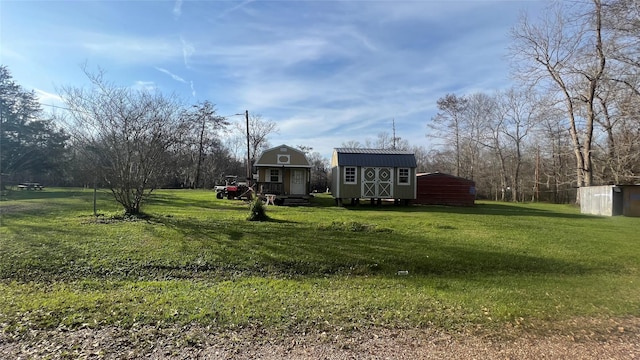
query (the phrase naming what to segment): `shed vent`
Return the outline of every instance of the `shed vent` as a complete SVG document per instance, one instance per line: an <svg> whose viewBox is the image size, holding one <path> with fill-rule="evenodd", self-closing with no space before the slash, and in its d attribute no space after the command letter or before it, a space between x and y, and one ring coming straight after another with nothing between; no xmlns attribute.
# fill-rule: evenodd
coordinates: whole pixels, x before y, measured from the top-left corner
<svg viewBox="0 0 640 360"><path fill-rule="evenodd" d="M277 157L277 164L290 164L290 155L286 154L278 154Z"/></svg>

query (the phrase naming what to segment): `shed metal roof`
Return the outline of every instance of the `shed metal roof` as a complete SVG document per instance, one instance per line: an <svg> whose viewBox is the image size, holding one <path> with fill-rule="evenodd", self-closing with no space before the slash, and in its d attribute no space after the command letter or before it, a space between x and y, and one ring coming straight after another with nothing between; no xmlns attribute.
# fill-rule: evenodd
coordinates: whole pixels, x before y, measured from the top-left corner
<svg viewBox="0 0 640 360"><path fill-rule="evenodd" d="M337 148L333 150L336 152L339 166L363 166L386 167L402 167L415 168L417 165L414 153L408 151L389 149L372 149L350 148Z"/></svg>

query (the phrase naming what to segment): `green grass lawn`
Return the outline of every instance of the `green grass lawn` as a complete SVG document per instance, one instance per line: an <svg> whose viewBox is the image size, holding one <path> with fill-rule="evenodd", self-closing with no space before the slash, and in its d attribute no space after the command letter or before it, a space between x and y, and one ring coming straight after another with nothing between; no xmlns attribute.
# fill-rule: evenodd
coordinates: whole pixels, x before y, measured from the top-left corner
<svg viewBox="0 0 640 360"><path fill-rule="evenodd" d="M93 218L92 190L70 189L47 189L43 191L12 191L0 203L0 323L4 331L19 332L32 329L178 324L195 323L221 330L248 327L261 327L289 332L364 329L377 326L389 328L437 327L450 332L474 326L489 330L585 318L596 319L640 317L640 218L582 216L575 207L564 205L480 202L475 208L370 206L336 207L327 195L318 196L309 207L268 207L269 222L247 222L248 205L240 201L218 200L212 191L164 190L156 192L143 210L151 216L144 220L120 219L120 211L106 190L99 192L98 207L102 216Z"/></svg>

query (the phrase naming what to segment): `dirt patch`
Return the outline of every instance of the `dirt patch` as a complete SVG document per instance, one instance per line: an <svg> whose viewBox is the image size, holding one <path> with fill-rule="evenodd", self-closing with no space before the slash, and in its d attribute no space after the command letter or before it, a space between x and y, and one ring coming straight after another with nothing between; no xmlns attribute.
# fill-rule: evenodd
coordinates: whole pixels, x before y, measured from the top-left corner
<svg viewBox="0 0 640 360"><path fill-rule="evenodd" d="M562 330L558 333L534 334L529 332L508 330L508 334L484 333L480 332L448 334L438 330L422 329L391 330L387 329L371 329L367 331L353 332L298 334L277 334L258 329L220 332L205 327L195 326L157 328L150 326L135 327L127 330L114 327L95 329L88 328L72 330L31 331L27 334L15 335L4 333L0 335L0 353L10 358L136 359L140 358L163 359L404 359L640 359L640 320L635 318L618 321L595 321L579 332L578 336L571 335L576 329ZM594 332L595 327L590 325L604 325Z"/></svg>
<svg viewBox="0 0 640 360"><path fill-rule="evenodd" d="M12 204L8 205L0 203L0 215L27 212L33 210L42 210L48 208L48 206L40 203L32 203Z"/></svg>
<svg viewBox="0 0 640 360"><path fill-rule="evenodd" d="M20 204L15 204L13 205L0 205L0 215L2 214L15 213L20 212L26 210L27 210L32 206Z"/></svg>

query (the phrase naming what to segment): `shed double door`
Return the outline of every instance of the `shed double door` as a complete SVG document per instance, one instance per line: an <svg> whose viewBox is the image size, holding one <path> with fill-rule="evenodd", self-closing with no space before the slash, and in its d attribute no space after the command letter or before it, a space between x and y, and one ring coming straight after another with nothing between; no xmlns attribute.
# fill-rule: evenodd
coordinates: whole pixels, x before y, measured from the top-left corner
<svg viewBox="0 0 640 360"><path fill-rule="evenodd" d="M383 167L362 167L362 196L366 198L393 198L393 168Z"/></svg>

